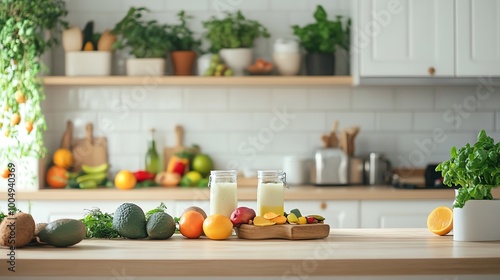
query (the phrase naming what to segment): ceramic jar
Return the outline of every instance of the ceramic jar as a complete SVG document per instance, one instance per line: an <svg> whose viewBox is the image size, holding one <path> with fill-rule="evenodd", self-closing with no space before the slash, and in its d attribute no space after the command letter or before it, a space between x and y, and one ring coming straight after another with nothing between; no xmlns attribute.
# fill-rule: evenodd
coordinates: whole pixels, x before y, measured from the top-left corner
<svg viewBox="0 0 500 280"><path fill-rule="evenodd" d="M278 38L275 42L273 46L273 59L279 73L281 75L289 76L296 75L300 72L301 60L300 47L298 42L294 39Z"/></svg>

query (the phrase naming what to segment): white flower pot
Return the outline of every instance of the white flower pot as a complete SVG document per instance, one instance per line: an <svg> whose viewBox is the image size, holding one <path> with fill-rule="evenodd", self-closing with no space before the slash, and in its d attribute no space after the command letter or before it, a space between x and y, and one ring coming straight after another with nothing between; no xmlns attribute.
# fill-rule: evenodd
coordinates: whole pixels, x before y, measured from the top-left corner
<svg viewBox="0 0 500 280"><path fill-rule="evenodd" d="M252 48L236 48L234 49L221 49L219 53L222 59L227 65L229 67L234 71L235 76L242 76L246 67L252 64Z"/></svg>
<svg viewBox="0 0 500 280"><path fill-rule="evenodd" d="M132 58L127 60L126 65L126 72L128 76L163 76L165 72L165 58Z"/></svg>
<svg viewBox="0 0 500 280"><path fill-rule="evenodd" d="M500 241L500 199L495 199L493 200L470 200L466 202L463 208L453 208L453 241Z"/></svg>
<svg viewBox="0 0 500 280"><path fill-rule="evenodd" d="M65 76L109 76L111 73L111 60L112 54L108 51L77 51L73 52L65 52Z"/></svg>

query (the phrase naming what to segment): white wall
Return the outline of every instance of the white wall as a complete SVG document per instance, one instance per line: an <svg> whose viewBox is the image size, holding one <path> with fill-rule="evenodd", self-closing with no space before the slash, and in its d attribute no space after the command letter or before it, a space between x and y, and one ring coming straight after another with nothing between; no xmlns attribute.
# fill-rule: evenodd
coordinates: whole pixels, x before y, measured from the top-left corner
<svg viewBox="0 0 500 280"><path fill-rule="evenodd" d="M132 86L108 87L47 87L44 105L48 126L47 141L50 153L58 146L67 119L74 120L76 137L83 136L84 124L89 121L95 122L96 134L104 135L109 139L110 159L114 171L124 168L133 170L143 168L143 159L146 149L147 132L152 126L159 130L158 141L160 147L174 145L173 128L178 123L185 127L185 145L197 143L216 160L217 168L226 168L229 162L237 162L241 167L262 168L279 168L284 155L298 155L311 158L315 148L321 145L320 136L329 130L334 120L339 120L341 129L353 125L361 125L361 131L356 142L357 155L364 155L372 151L384 152L397 167L424 167L426 163L446 160L451 146L473 142L480 129L486 129L496 140L500 140L500 88L494 88L486 100L475 99L475 87L293 87L182 87L154 86L148 89ZM197 1L80 1L66 1L69 12L68 21L81 27L91 18L96 22L96 32L112 27L124 14L130 5L145 5L155 11L150 15L162 22L173 22L177 10L184 9L195 16L194 27L199 34L203 31L200 22L219 11L217 7L236 3L249 18L257 19L268 27L274 37L291 36L290 24L304 24L312 20L312 14L317 3L323 4L329 13L346 15L350 13L349 1L292 1L288 0L232 1L227 0ZM276 131L269 137L270 122L277 116L274 110L283 110L284 106L294 116L282 131ZM255 159L247 154L249 146L237 148L250 138L257 137L259 150ZM62 51L58 49L53 52L54 74L63 74ZM269 58L271 40L257 42L257 55ZM433 132L436 128L440 132L433 141Z"/></svg>

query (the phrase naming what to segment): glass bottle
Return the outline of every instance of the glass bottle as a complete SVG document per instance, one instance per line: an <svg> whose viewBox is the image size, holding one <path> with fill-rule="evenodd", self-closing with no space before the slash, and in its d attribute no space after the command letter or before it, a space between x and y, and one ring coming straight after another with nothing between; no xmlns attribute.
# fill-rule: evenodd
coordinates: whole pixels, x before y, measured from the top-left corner
<svg viewBox="0 0 500 280"><path fill-rule="evenodd" d="M154 138L155 129L151 129L151 133L150 138L148 145L148 150L145 157L145 170L151 173L157 174L156 173L160 172L160 158L158 153L156 149L155 136Z"/></svg>
<svg viewBox="0 0 500 280"><path fill-rule="evenodd" d="M237 175L236 170L212 170L209 178L210 198L210 215L219 214L223 215L229 218L238 205L237 194Z"/></svg>
<svg viewBox="0 0 500 280"><path fill-rule="evenodd" d="M283 215L284 211L284 189L286 186L286 173L280 170L266 170L264 171L258 171L257 174L258 179L257 194L257 215L261 216L268 212L272 212Z"/></svg>

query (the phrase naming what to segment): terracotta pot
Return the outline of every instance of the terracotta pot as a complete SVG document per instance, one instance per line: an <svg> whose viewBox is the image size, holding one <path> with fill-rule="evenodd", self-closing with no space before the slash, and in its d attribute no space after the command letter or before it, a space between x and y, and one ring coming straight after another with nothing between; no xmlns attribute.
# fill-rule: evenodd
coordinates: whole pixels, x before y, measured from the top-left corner
<svg viewBox="0 0 500 280"><path fill-rule="evenodd" d="M171 54L172 64L173 62L174 75L183 76L188 76L193 74L193 66L196 59L196 53L193 51L172 51Z"/></svg>

